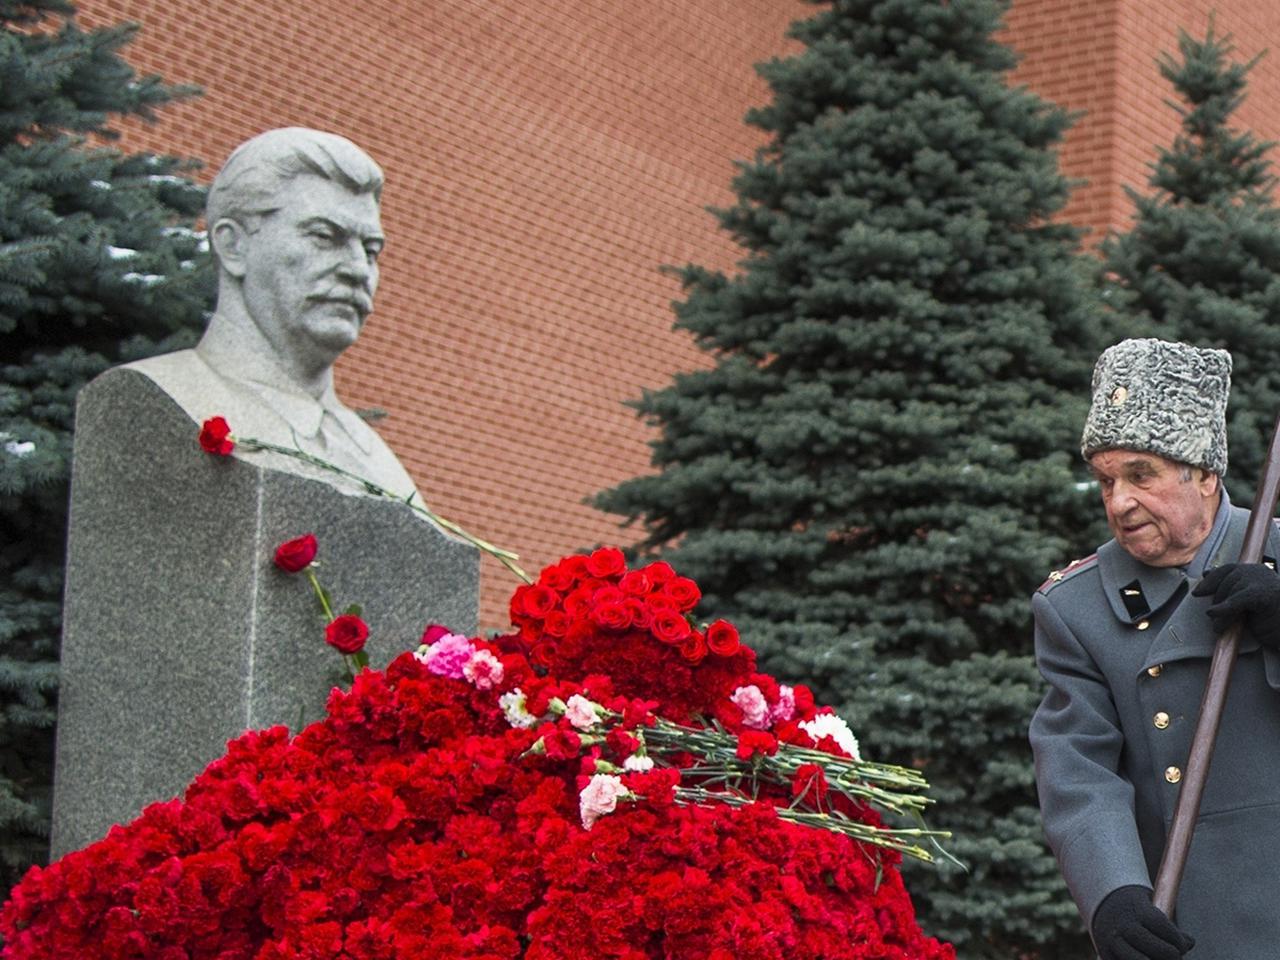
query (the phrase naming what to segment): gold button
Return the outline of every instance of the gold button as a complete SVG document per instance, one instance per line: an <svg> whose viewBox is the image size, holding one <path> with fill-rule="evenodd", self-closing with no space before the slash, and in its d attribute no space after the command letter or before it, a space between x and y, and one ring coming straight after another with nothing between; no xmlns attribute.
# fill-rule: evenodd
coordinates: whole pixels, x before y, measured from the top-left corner
<svg viewBox="0 0 1280 960"><path fill-rule="evenodd" d="M1149 621L1143 620L1137 624L1137 630L1142 631L1148 629L1150 625Z"/></svg>
<svg viewBox="0 0 1280 960"><path fill-rule="evenodd" d="M1164 775L1166 780L1172 784L1177 783L1181 780L1182 772L1177 766L1170 766L1165 771Z"/></svg>
<svg viewBox="0 0 1280 960"><path fill-rule="evenodd" d="M1170 716L1166 712L1160 711L1155 714L1153 718L1153 723L1156 728L1162 730L1168 728L1170 721Z"/></svg>
<svg viewBox="0 0 1280 960"><path fill-rule="evenodd" d="M1147 669L1147 674L1151 677L1155 678L1160 676L1163 668L1162 665L1157 664L1152 666Z"/></svg>

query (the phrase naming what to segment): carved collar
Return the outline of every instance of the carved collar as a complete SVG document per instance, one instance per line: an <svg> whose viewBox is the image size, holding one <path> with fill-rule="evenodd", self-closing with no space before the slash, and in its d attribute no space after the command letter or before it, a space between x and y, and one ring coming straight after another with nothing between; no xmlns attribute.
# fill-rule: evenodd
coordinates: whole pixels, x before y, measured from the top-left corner
<svg viewBox="0 0 1280 960"><path fill-rule="evenodd" d="M369 441L368 429L358 417L338 400L331 381L318 399L299 387L269 356L241 348L220 337L206 335L196 348L197 355L218 375L238 388L250 390L258 396L266 407L280 416L298 436L310 439L317 437L325 423L325 414L330 414L329 429L336 429L367 456L373 449Z"/></svg>

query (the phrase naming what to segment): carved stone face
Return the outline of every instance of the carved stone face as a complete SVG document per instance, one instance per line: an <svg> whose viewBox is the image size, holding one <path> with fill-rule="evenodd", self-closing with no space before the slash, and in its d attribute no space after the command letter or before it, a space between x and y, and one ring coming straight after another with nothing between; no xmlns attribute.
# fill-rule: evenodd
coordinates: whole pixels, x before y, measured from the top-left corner
<svg viewBox="0 0 1280 960"><path fill-rule="evenodd" d="M256 230L247 236L243 296L249 314L278 355L297 358L307 365L329 364L356 340L373 303L378 280L377 259L384 243L377 199L370 193L353 193L339 183L317 176L303 175L287 182L277 195L279 209L261 218Z"/></svg>

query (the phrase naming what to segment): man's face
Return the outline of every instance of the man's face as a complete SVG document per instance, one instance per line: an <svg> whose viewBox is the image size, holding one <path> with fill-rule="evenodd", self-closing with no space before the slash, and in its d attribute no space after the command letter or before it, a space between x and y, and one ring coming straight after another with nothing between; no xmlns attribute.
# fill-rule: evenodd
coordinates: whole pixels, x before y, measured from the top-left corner
<svg viewBox="0 0 1280 960"><path fill-rule="evenodd" d="M354 193L337 183L315 175L303 175L286 182L275 198L279 208L261 218L257 229L248 236L243 293L248 312L277 353L314 365L327 365L356 341L372 303L378 280L377 259L383 245L378 203L372 193Z"/></svg>
<svg viewBox="0 0 1280 960"><path fill-rule="evenodd" d="M1109 526L1118 543L1135 558L1148 565L1158 567L1176 566L1189 562L1211 529L1219 498L1217 476L1197 468L1191 468L1151 453L1118 449L1095 454L1090 460L1090 467L1099 484Z"/></svg>

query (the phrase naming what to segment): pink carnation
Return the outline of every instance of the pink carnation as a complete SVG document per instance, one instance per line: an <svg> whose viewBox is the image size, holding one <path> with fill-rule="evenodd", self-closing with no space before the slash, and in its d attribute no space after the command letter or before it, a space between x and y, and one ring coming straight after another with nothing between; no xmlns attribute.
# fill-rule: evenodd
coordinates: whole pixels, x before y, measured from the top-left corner
<svg viewBox="0 0 1280 960"><path fill-rule="evenodd" d="M466 637L456 634L448 634L433 642L425 652L423 659L429 671L434 674L452 679L463 679L466 665L476 653L475 648Z"/></svg>
<svg viewBox="0 0 1280 960"><path fill-rule="evenodd" d="M796 709L794 690L790 685L779 685L779 701L771 707L770 714L770 720L771 724L790 721L794 718Z"/></svg>
<svg viewBox="0 0 1280 960"><path fill-rule="evenodd" d="M627 794L627 790L618 776L609 774L594 774L580 793L580 816L584 828L590 830L598 818L614 811L618 800Z"/></svg>
<svg viewBox="0 0 1280 960"><path fill-rule="evenodd" d="M501 683L504 675L504 669L502 663L493 654L486 650L476 650L463 667L463 674L466 680L481 690L489 690Z"/></svg>
<svg viewBox="0 0 1280 960"><path fill-rule="evenodd" d="M575 693L566 702L565 717L575 728L581 731L586 731L597 725L599 719L595 709L595 705L588 699Z"/></svg>
<svg viewBox="0 0 1280 960"><path fill-rule="evenodd" d="M770 726L770 708L761 690L756 685L747 685L736 688L729 699L742 711L744 725L749 728L764 730Z"/></svg>

